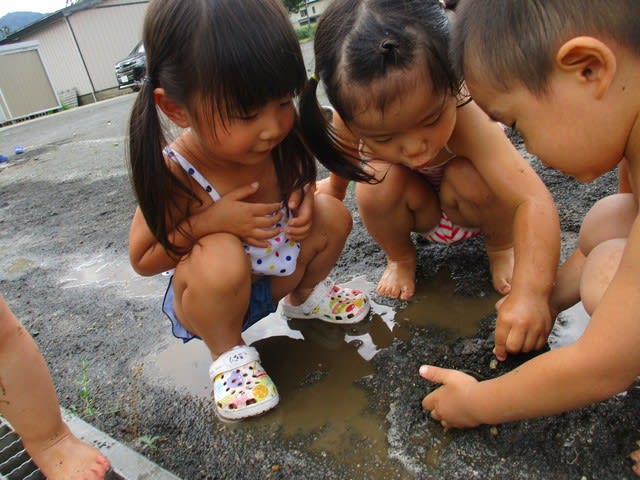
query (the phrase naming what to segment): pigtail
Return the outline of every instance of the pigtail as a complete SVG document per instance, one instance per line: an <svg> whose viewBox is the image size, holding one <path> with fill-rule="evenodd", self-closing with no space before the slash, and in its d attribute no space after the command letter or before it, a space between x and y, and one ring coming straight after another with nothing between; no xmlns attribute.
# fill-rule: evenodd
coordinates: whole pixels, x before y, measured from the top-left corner
<svg viewBox="0 0 640 480"><path fill-rule="evenodd" d="M176 204L174 197L176 182L180 183L169 169L166 163L163 153L163 148L167 144L159 115L156 108L153 92L154 86L150 78L146 77L134 103L129 120L128 149L129 171L132 187L140 209L150 230L159 243L169 252L179 256L187 252L178 248L170 242L167 225L174 225L175 208Z"/></svg>
<svg viewBox="0 0 640 480"><path fill-rule="evenodd" d="M330 171L348 180L370 183L374 182L374 177L367 173L359 167L359 158L357 153L340 141L334 129L317 100L317 89L319 81L315 75L305 85L300 97L299 104L301 129L307 145L319 161L323 165Z"/></svg>

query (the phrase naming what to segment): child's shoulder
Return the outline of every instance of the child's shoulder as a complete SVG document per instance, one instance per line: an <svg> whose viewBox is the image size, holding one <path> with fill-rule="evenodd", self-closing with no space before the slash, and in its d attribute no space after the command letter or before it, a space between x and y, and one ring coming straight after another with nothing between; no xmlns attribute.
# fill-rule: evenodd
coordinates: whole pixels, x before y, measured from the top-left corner
<svg viewBox="0 0 640 480"><path fill-rule="evenodd" d="M462 155L474 154L472 153L479 149L483 149L488 146L510 144L511 143L505 132L505 126L492 120L488 116L474 101L470 101L456 108L456 120L454 129L448 143L450 148L455 152Z"/></svg>

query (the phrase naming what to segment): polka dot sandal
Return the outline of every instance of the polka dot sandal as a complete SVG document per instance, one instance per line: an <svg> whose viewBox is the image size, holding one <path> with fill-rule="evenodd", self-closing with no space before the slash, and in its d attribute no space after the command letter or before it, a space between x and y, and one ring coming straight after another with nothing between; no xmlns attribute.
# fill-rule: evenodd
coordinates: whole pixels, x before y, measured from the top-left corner
<svg viewBox="0 0 640 480"><path fill-rule="evenodd" d="M222 420L238 420L258 415L275 407L279 401L279 395L273 382L261 365L259 355L255 348L244 345L238 345L218 357L211 365L209 369L209 374L213 384L213 390L216 412Z"/></svg>
<svg viewBox="0 0 640 480"><path fill-rule="evenodd" d="M335 284L330 278L326 279L317 285L304 303L298 306L292 306L283 301L282 306L283 315L292 319L318 319L325 322L336 324L352 324L360 322L366 318L370 309L370 303L366 294L360 290L341 287Z"/></svg>

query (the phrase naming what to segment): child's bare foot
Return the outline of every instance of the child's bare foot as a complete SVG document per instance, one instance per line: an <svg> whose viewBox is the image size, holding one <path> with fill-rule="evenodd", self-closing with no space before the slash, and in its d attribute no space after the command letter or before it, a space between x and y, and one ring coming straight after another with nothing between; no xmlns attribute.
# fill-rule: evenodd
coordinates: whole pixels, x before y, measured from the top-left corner
<svg viewBox="0 0 640 480"><path fill-rule="evenodd" d="M494 250L487 249L488 256L492 275L492 279L494 287L500 294L505 295L509 293L511 289L511 282L514 266L514 253L513 248L506 248L508 249Z"/></svg>
<svg viewBox="0 0 640 480"><path fill-rule="evenodd" d="M387 260L387 266L381 278L378 283L376 290L377 294L393 298L398 298L402 300L407 300L414 296L415 290L415 284L416 262L415 258L408 260L397 261Z"/></svg>
<svg viewBox="0 0 640 480"><path fill-rule="evenodd" d="M634 463L632 467L632 469L636 476L640 476L640 449L633 451L629 456ZM640 442L636 442L639 444L640 446Z"/></svg>
<svg viewBox="0 0 640 480"><path fill-rule="evenodd" d="M98 449L80 440L71 433L67 427L61 436L52 443L45 445L23 442L25 448L35 463L48 480L103 480L110 467L110 462L101 454Z"/></svg>

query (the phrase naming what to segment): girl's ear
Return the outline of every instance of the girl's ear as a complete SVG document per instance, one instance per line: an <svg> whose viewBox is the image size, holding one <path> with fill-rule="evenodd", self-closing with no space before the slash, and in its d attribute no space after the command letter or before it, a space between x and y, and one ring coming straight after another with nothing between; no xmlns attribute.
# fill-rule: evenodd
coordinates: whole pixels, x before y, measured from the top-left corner
<svg viewBox="0 0 640 480"><path fill-rule="evenodd" d="M155 88L153 92L155 103L170 120L178 126L182 128L186 128L190 126L189 116L187 110L181 105L170 99L163 88Z"/></svg>
<svg viewBox="0 0 640 480"><path fill-rule="evenodd" d="M605 43L595 38L586 36L579 36L569 40L560 47L556 55L556 67L567 73L575 74L580 82L584 84L591 82L595 88L595 94L598 99L602 98L611 84L615 75L617 66L615 54Z"/></svg>

